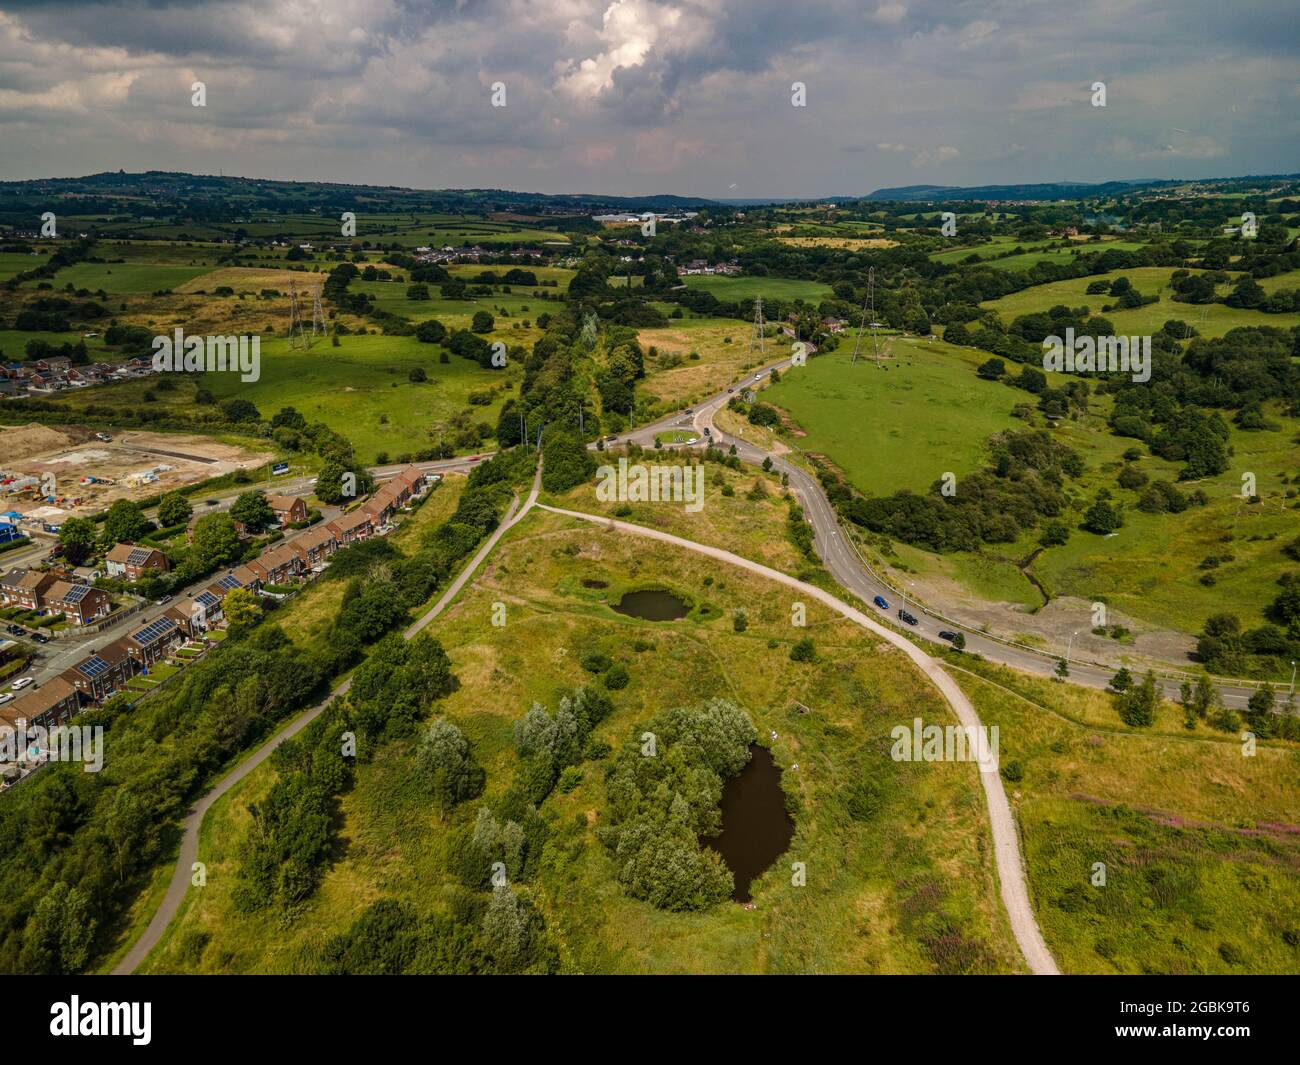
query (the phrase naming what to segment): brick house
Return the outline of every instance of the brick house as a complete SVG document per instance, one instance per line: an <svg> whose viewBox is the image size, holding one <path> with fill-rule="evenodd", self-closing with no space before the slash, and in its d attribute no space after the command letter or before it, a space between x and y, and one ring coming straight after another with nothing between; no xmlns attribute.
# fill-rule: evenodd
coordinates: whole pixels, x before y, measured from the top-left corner
<svg viewBox="0 0 1300 1065"><path fill-rule="evenodd" d="M275 516L277 522L282 525L305 521L307 517L307 509L305 501L302 497L287 495L268 495L266 499Z"/></svg>
<svg viewBox="0 0 1300 1065"><path fill-rule="evenodd" d="M38 689L26 693L6 706L0 706L0 723L13 729L42 727L48 730L67 723L80 709L80 702L76 688L60 675L48 680Z"/></svg>
<svg viewBox="0 0 1300 1065"><path fill-rule="evenodd" d="M361 509L373 517L377 526L387 525L393 514L412 499L423 493L427 480L426 475L415 466L409 466L383 484Z"/></svg>
<svg viewBox="0 0 1300 1065"><path fill-rule="evenodd" d="M45 596L51 586L58 582L58 578L50 573L16 568L9 571L0 581L0 596L3 596L6 605L19 606L29 610L41 610L44 606Z"/></svg>
<svg viewBox="0 0 1300 1065"><path fill-rule="evenodd" d="M248 564L249 568L257 573L262 584L276 584L298 578L304 570L303 562L289 545L281 544L267 551Z"/></svg>
<svg viewBox="0 0 1300 1065"><path fill-rule="evenodd" d="M146 669L165 656L171 646L184 637L184 631L175 619L165 615L122 638L120 642L124 644L137 671Z"/></svg>
<svg viewBox="0 0 1300 1065"><path fill-rule="evenodd" d="M372 516L364 510L358 510L327 522L326 528L333 532L340 547L368 538L374 532L374 522Z"/></svg>
<svg viewBox="0 0 1300 1065"><path fill-rule="evenodd" d="M60 613L74 624L83 625L90 624L107 616L111 611L111 599L107 593L99 589L57 580L45 594L45 608L51 613Z"/></svg>
<svg viewBox="0 0 1300 1065"><path fill-rule="evenodd" d="M60 674L59 678L72 686L81 696L95 703L102 702L111 693L123 690L127 682L137 671L123 639L119 639L92 653Z"/></svg>
<svg viewBox="0 0 1300 1065"><path fill-rule="evenodd" d="M326 526L308 531L290 542L288 546L299 558L306 569L311 570L324 563L338 548L338 541L334 532Z"/></svg>
<svg viewBox="0 0 1300 1065"><path fill-rule="evenodd" d="M166 555L157 549L126 543L119 543L106 555L106 568L109 576L122 577L129 581L138 581L149 569L159 574L170 571L170 563Z"/></svg>

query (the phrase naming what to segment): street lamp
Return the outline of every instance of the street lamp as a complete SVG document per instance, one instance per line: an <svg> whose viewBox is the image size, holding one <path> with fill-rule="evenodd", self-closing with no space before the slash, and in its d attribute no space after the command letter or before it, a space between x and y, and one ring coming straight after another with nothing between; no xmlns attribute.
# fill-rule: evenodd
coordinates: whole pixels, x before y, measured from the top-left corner
<svg viewBox="0 0 1300 1065"><path fill-rule="evenodd" d="M1297 663L1294 659L1291 663L1292 667L1292 675L1290 683L1290 699L1294 699L1295 688L1296 670Z"/></svg>
<svg viewBox="0 0 1300 1065"><path fill-rule="evenodd" d="M1076 630L1070 634L1069 640L1067 644L1067 653L1065 658L1068 663L1070 657L1073 638L1078 634Z"/></svg>

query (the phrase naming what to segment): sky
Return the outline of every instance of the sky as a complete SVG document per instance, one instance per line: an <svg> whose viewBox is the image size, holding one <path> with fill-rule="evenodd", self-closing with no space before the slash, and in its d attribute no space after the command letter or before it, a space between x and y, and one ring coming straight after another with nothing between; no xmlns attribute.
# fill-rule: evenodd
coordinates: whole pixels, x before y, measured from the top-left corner
<svg viewBox="0 0 1300 1065"><path fill-rule="evenodd" d="M328 0L0 0L0 180L153 169L429 188L499 188L550 193L673 194L722 199L863 195L879 187L1226 176L1300 171L1300 21L1294 0L946 0ZM205 86L206 107L193 106L193 83ZM1104 82L1106 107L1093 106L1095 82Z"/></svg>

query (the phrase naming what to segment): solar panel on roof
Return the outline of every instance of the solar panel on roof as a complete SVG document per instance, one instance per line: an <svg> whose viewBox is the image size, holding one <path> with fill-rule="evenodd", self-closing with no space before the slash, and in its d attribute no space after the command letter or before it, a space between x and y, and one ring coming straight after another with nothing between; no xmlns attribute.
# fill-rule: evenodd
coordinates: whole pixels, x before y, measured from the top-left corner
<svg viewBox="0 0 1300 1065"><path fill-rule="evenodd" d="M64 601L71 603L79 603L88 594L91 589L85 586L72 586L64 596Z"/></svg>
<svg viewBox="0 0 1300 1065"><path fill-rule="evenodd" d="M96 655L79 664L77 668L81 672L88 678L93 679L110 668L108 663L97 655Z"/></svg>
<svg viewBox="0 0 1300 1065"><path fill-rule="evenodd" d="M175 622L170 619L159 619L133 634L131 639L140 644L148 644L166 634L176 627Z"/></svg>
<svg viewBox="0 0 1300 1065"><path fill-rule="evenodd" d="M216 582L221 588L229 590L240 586L239 580L230 573Z"/></svg>
<svg viewBox="0 0 1300 1065"><path fill-rule="evenodd" d="M130 553L127 560L127 564L132 565L142 565L148 560L152 553L151 549L145 548L133 548Z"/></svg>
<svg viewBox="0 0 1300 1065"><path fill-rule="evenodd" d="M205 591L194 598L199 604L206 608L215 605L219 602L218 598L210 592Z"/></svg>

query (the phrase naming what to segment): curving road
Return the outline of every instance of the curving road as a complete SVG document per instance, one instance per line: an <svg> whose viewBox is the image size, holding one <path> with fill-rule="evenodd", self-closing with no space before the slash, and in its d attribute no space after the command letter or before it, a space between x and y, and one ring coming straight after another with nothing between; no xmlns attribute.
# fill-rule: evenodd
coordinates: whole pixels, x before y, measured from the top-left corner
<svg viewBox="0 0 1300 1065"><path fill-rule="evenodd" d="M870 604L880 595L891 607L883 613L901 627L894 611L903 604L918 621L911 629L919 637L944 646L940 631L962 631L967 651L980 654L988 660L1040 675L1054 675L1060 655L1000 641L936 614L878 578L843 533L836 514L818 480L801 467L742 438L726 434L716 427L713 417L737 393L762 383L773 369L788 370L791 364L788 358L742 377L733 387L716 394L685 413L673 415L627 433L608 443L632 442L652 448L655 436L667 431L687 429L722 448L734 445L741 460L756 465L770 458L776 472L785 474L813 529L815 549L838 584ZM1121 663L1107 665L1069 660L1069 681L1105 690ZM1230 681L1215 682L1225 705L1243 710L1256 686ZM1165 699L1175 700L1178 696L1181 677L1159 679Z"/></svg>
<svg viewBox="0 0 1300 1065"><path fill-rule="evenodd" d="M599 516L539 504L539 509L593 523L608 529L653 539L699 553L795 589L803 596L814 599L897 647L930 679L950 705L963 727L980 729L981 724L973 704L938 662L909 640L822 589L722 549L697 543L665 532ZM1042 975L1059 975L1058 969L1044 941L1033 914L1019 850L1016 824L994 759L980 765L980 775L994 842L995 861L1002 897L1015 938L1032 973Z"/></svg>

